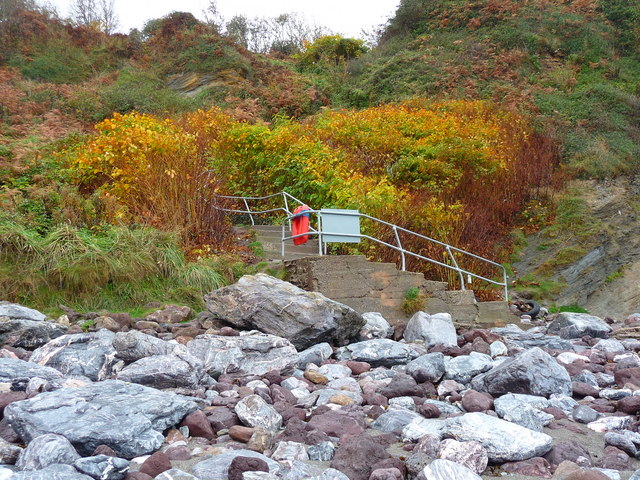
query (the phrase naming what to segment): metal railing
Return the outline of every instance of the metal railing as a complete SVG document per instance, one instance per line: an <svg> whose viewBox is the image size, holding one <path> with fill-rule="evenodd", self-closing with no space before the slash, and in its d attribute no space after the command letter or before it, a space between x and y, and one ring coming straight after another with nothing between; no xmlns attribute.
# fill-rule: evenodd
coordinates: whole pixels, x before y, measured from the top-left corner
<svg viewBox="0 0 640 480"><path fill-rule="evenodd" d="M286 214L282 226L281 246L283 258L285 253L285 242L307 235L318 236L319 255L326 254L326 242L322 242L324 236L332 236L350 237L368 240L392 249L400 253L402 271L406 271L407 256L414 257L456 272L460 278L461 289L465 291L465 275L467 280L471 284L471 278L475 278L503 288L504 298L508 302L507 272L503 265L440 241L374 217L354 211L332 211L330 215L342 215L366 219L378 224L386 226L392 229L396 245L366 234L348 234L341 232L324 231L322 224L322 210L305 210L304 214L317 215L317 228L310 227L309 232L297 235L286 235L285 225L289 224L289 229L294 218L303 214L293 214L289 208L289 201L304 205L306 205L285 191L262 197L248 197L216 195L218 198L242 202L247 210L232 209L220 207L215 207L223 211L250 215L251 224L255 226L254 215L267 214L281 211ZM403 248L400 233L420 239L443 248L444 252L451 261L451 265ZM495 267L502 272L502 281L494 280L461 268L455 255L471 258ZM263 210L251 210L249 202L267 200L278 196L282 197L284 206Z"/></svg>

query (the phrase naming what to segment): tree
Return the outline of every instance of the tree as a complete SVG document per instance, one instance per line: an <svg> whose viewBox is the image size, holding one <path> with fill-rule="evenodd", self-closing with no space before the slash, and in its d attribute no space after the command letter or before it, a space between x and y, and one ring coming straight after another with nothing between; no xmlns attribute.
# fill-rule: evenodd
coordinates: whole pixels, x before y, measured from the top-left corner
<svg viewBox="0 0 640 480"><path fill-rule="evenodd" d="M114 0L73 0L70 6L71 18L79 24L95 27L108 34L113 33L118 26L119 22L114 6Z"/></svg>
<svg viewBox="0 0 640 480"><path fill-rule="evenodd" d="M218 33L222 32L225 24L225 20L218 6L217 0L210 0L208 6L203 10L203 14L205 21L209 26L214 28Z"/></svg>
<svg viewBox="0 0 640 480"><path fill-rule="evenodd" d="M287 13L272 17L259 17L249 18L243 15L234 16L226 25L226 34L244 47L252 51L265 54L274 51L286 54L291 54L300 50L306 42L310 42L327 33L325 29L316 25L309 24L304 17L294 13Z"/></svg>

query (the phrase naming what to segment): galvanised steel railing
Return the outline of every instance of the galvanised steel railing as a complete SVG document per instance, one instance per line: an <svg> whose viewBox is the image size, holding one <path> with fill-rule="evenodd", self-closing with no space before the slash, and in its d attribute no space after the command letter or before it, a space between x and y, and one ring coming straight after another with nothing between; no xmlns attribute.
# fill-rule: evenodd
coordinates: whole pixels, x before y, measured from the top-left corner
<svg viewBox="0 0 640 480"><path fill-rule="evenodd" d="M311 209L299 214L293 214L288 207L290 201L301 205L305 204L285 191L262 197L229 196L215 195L219 198L230 200L242 201L246 210L215 207L220 210L235 213L248 214L253 225L255 225L254 215L266 214L277 212L284 212L286 216L283 220L281 242L282 254L284 258L285 242L306 235L313 235L318 237L319 242L319 255L326 254L326 242L322 242L324 236L332 236L350 237L369 240L400 252L402 270L406 272L406 259L408 255L456 272L460 278L461 289L465 291L465 275L470 284L472 277L503 288L504 300L508 301L507 273L504 266L488 259L410 230L371 216L357 212L336 210L331 211L331 215L340 215L365 219L392 228L396 244L394 245L366 234L348 234L341 232L324 231L322 224L322 211ZM401 241L400 232L406 235L412 236L442 247L451 261L451 265L420 254L404 248ZM502 281L494 280L472 272L460 267L455 254L484 262L502 271ZM318 228L309 227L309 232L297 235L286 235L285 225L288 224L290 230L292 221L298 216L304 214L316 215ZM262 201L279 196L283 199L283 206L264 210L252 210L248 202Z"/></svg>

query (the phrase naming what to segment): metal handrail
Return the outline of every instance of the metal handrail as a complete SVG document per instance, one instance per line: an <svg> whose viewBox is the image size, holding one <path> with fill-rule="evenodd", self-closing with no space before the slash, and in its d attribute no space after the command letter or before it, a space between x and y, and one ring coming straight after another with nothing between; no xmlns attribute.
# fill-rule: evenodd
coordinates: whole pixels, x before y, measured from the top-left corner
<svg viewBox="0 0 640 480"><path fill-rule="evenodd" d="M286 236L285 229L285 222L291 227L291 221L300 214L294 214L290 211L287 198L302 205L306 204L284 191L261 197L215 195L219 198L242 200L247 210L228 209L215 206L220 210L229 212L249 214L253 226L255 223L252 215L257 215L282 211L287 215L283 222L281 244L283 258L284 256L285 242L289 240L307 235L317 235L319 240L319 255L323 254L322 243L322 237L326 235L336 235L345 237L362 238L378 243L399 252L401 257L402 271L406 271L406 254L457 272L461 283L461 289L465 290L464 276L466 275L470 282L471 277L496 285L503 286L505 301L508 301L508 289L506 268L498 263L440 241L366 214L352 211L331 211L332 215L354 216L367 219L382 225L390 227L393 231L397 245L393 245L380 239L364 234L347 234L340 232L325 232L322 227L322 212L318 210L306 210L304 214L315 214L318 218L318 230L310 227L309 232L303 234ZM408 250L403 247L400 238L399 231L414 236L440 246L444 248L452 262L453 266ZM502 282L490 279L461 268L458 263L453 252L473 258L501 269L503 278ZM270 209L258 211L251 210L248 204L248 200L255 201L270 199L282 195L284 207Z"/></svg>

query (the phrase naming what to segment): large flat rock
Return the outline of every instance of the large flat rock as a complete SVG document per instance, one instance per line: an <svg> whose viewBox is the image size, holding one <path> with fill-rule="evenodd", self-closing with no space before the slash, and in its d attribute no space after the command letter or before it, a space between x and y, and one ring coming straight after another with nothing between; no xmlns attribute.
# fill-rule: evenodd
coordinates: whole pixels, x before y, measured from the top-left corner
<svg viewBox="0 0 640 480"><path fill-rule="evenodd" d="M52 433L65 436L81 455L91 455L97 446L103 444L112 448L120 457L130 458L156 451L162 444L164 430L179 423L187 414L196 410L196 404L185 397L115 380L108 380L79 388L65 388L52 392L43 393L27 400L15 402L6 407L5 416L15 431L27 442L41 435Z"/></svg>

